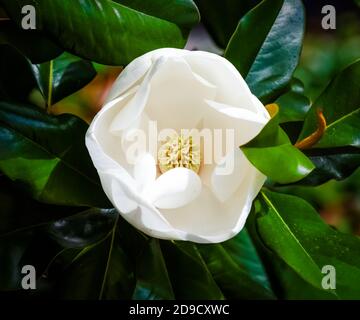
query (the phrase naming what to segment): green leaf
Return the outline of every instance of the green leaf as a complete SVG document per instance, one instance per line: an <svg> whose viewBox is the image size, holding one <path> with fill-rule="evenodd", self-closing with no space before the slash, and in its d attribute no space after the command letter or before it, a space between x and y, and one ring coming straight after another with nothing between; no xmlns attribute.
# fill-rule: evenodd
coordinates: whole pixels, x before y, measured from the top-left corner
<svg viewBox="0 0 360 320"><path fill-rule="evenodd" d="M25 230L14 234L10 234L6 236L0 236L0 258L1 262L0 267L0 291L12 291L16 290L24 292L21 283L24 276L21 271L24 265L31 265L35 267L36 271L37 280L41 277L42 273L46 268L48 262L59 249L57 245L42 234L33 229L34 230ZM37 286L37 292L41 290L40 286ZM27 292L29 296L32 292ZM45 242L47 246L43 246Z"/></svg>
<svg viewBox="0 0 360 320"><path fill-rule="evenodd" d="M85 58L104 64L120 65L127 64L135 58L149 51L163 47L175 47L180 48L184 47L190 27L199 22L199 16L196 7L191 0L175 0L167 1L163 0L141 1L81 0L54 0L50 2L46 0L1 0L10 17L20 24L22 18L21 9L24 5L34 5L37 15L37 30L42 31L49 35L68 51Z"/></svg>
<svg viewBox="0 0 360 320"><path fill-rule="evenodd" d="M161 246L165 259L171 282L177 299L223 299L224 297L220 289L213 278L211 273L197 249L196 246L190 243L182 242L176 242L162 241Z"/></svg>
<svg viewBox="0 0 360 320"><path fill-rule="evenodd" d="M119 240L121 243L122 247L131 261L136 277L135 288L131 299L148 299L152 300L167 299L174 299L175 296L169 276L164 256L161 248L159 245L159 240L148 237L138 230L133 227L123 219L119 219Z"/></svg>
<svg viewBox="0 0 360 320"><path fill-rule="evenodd" d="M279 257L276 253L268 248L262 240L258 231L257 220L261 208L260 203L256 202L248 218L246 226L251 236L251 239L261 259L263 265L266 270L273 287L274 292L279 299L335 299L337 298L331 291L327 291L315 287L301 277Z"/></svg>
<svg viewBox="0 0 360 320"><path fill-rule="evenodd" d="M303 138L315 131L317 126L316 117L316 110L322 107L327 123L327 128L324 135L314 148L331 148L349 146L360 147L360 59L338 74L331 82L325 90L315 102L310 111L305 121L303 129L299 139Z"/></svg>
<svg viewBox="0 0 360 320"><path fill-rule="evenodd" d="M0 44L8 44L12 46L18 50L35 64L42 63L53 59L59 56L63 51L60 47L59 47L45 35L37 31L33 30L25 30L17 28L15 24L11 21L8 23L2 23L0 31Z"/></svg>
<svg viewBox="0 0 360 320"><path fill-rule="evenodd" d="M31 66L39 88L46 101L48 106L52 105L75 92L79 90L91 81L96 76L96 72L90 61L83 60L67 53L65 53L54 60L41 64L33 65Z"/></svg>
<svg viewBox="0 0 360 320"><path fill-rule="evenodd" d="M15 237L10 237L4 238L0 237L0 257L1 261L0 268L0 290L13 290L19 288L21 284L21 259L30 241L31 237L31 233L25 233L27 234L18 235Z"/></svg>
<svg viewBox="0 0 360 320"><path fill-rule="evenodd" d="M117 218L112 229L104 239L90 246L86 247L79 252L64 271L62 276L58 280L58 284L57 291L61 299L127 299L131 298L134 286L134 277L129 260L122 248L118 239Z"/></svg>
<svg viewBox="0 0 360 320"><path fill-rule="evenodd" d="M203 258L214 279L224 294L226 298L233 299L275 299L274 294L272 292L265 272L254 248L244 229L240 234L233 239L222 244L208 245L198 245L197 247Z"/></svg>
<svg viewBox="0 0 360 320"><path fill-rule="evenodd" d="M253 246L245 230L237 237L220 245L194 245L189 243L161 241L161 248L158 247L157 241L147 237L123 221L120 221L121 242L125 250L132 258L136 271L137 283L133 298L162 299L166 298L191 299L208 297L212 299L224 295L228 298L242 297L246 298L255 297L256 293L265 300L273 297L265 272ZM229 268L236 272L233 276ZM190 285L193 290L188 290Z"/></svg>
<svg viewBox="0 0 360 320"><path fill-rule="evenodd" d="M290 122L303 121L306 115L310 108L311 104L310 99L304 95L304 87L301 81L295 78L291 82L289 90L278 98L275 102L279 107L279 122L281 123Z"/></svg>
<svg viewBox="0 0 360 320"><path fill-rule="evenodd" d="M271 286L269 282L268 276L265 270L262 262L250 237L247 229L243 229L237 236L221 244L227 252L237 264L246 270L251 278L263 287L267 289L270 294L271 292Z"/></svg>
<svg viewBox="0 0 360 320"><path fill-rule="evenodd" d="M224 56L234 64L245 79L253 93L264 102L269 102L283 89L287 86L291 79L299 60L301 50L304 31L304 9L301 0L264 0L241 19L238 26L229 43Z"/></svg>
<svg viewBox="0 0 360 320"><path fill-rule="evenodd" d="M223 48L225 48L235 30L240 18L252 8L260 2L260 0L210 0L212 1L204 0L194 0L200 11L201 19L217 43Z"/></svg>
<svg viewBox="0 0 360 320"><path fill-rule="evenodd" d="M357 61L345 69L336 76L316 101L310 110L304 124L299 140L309 135L316 130L317 122L315 113L318 108L322 108L327 122L327 128L322 138L310 149L304 151L310 158L317 167L307 178L299 183L309 185L316 185L321 184L331 179L342 180L346 178L356 170L360 165L360 154L359 150L360 132L359 120L360 94L360 61Z"/></svg>
<svg viewBox="0 0 360 320"><path fill-rule="evenodd" d="M314 186L322 184L332 179L339 181L343 180L348 177L360 167L360 152L359 148L349 147L343 148L321 149L315 149L305 150L305 152L309 157L316 167L307 177L299 182L299 184L308 185L314 185Z"/></svg>
<svg viewBox="0 0 360 320"><path fill-rule="evenodd" d="M112 209L104 209L92 208L80 212L75 215L61 219L59 219L49 224L46 229L50 236L64 248L82 248L97 242L106 237L113 227L117 214L116 210Z"/></svg>
<svg viewBox="0 0 360 320"><path fill-rule="evenodd" d="M193 1L194 0L157 0L153 1L133 0L112 0L122 5L142 13L162 19L167 21L172 22L181 27L186 32L190 31L195 24L199 21L199 13L197 8Z"/></svg>
<svg viewBox="0 0 360 320"><path fill-rule="evenodd" d="M29 101L29 96L32 90L37 87L36 81L33 75L31 63L16 49L8 45L0 44L0 67L1 71L0 76L0 99L3 100L5 99L14 101L27 102Z"/></svg>
<svg viewBox="0 0 360 320"><path fill-rule="evenodd" d="M273 181L282 184L292 183L300 180L307 176L314 168L314 166L308 158L290 144L286 144L277 146L264 148L242 148L245 154L250 161L255 166L264 174ZM281 168L281 171L278 169Z"/></svg>
<svg viewBox="0 0 360 320"><path fill-rule="evenodd" d="M44 272L51 283L57 283L62 297L73 298L97 298L99 294L99 277L105 274L97 275L104 270L104 257L100 253L99 245L107 255L116 245L120 247L129 278L124 279L130 286L126 296L130 295L134 299L204 299L204 297L211 299L240 297L270 299L274 298L267 275L245 230L235 238L220 245L195 245L190 243L162 241L148 237L130 225L124 220L120 218L115 229L114 224L114 218L112 214L103 213L96 217L98 211L93 209L49 224L46 230L51 230L51 236L65 248L53 258ZM74 279L79 272L80 265L90 263L90 259L96 259L96 267L91 265L85 272L85 278L94 277L97 281L94 289L89 290L88 285L81 283L86 279ZM109 263L105 284L116 276L116 259L110 254L107 259ZM116 292L115 287L113 292L114 296L108 294L103 289L103 298L123 298L120 294L125 292ZM113 236L112 246L108 239ZM84 245L83 249L75 249Z"/></svg>
<svg viewBox="0 0 360 320"><path fill-rule="evenodd" d="M311 256L303 246L292 230L282 216L284 210L286 212L290 210L290 203L294 204L295 200L287 202L288 207L283 208L286 205L286 201L281 202L280 196L269 192L263 191L261 195L264 202L262 211L262 215L257 221L258 231L266 246L274 251L307 281L317 287L321 287L321 271ZM276 233L276 239L274 236Z"/></svg>
<svg viewBox="0 0 360 320"><path fill-rule="evenodd" d="M46 114L37 108L26 105L16 105L0 101L0 170L6 175L20 184L31 193L34 198L42 202L56 204L82 206L108 207L109 203L103 191L96 171L92 163L85 145L84 138L87 127L86 123L75 116L70 115L52 116Z"/></svg>
<svg viewBox="0 0 360 320"><path fill-rule="evenodd" d="M138 300L144 300L173 299L175 298L163 255L160 247L159 240L155 239L150 239L147 243L146 247L143 249L136 261L136 286L132 298Z"/></svg>
<svg viewBox="0 0 360 320"><path fill-rule="evenodd" d="M59 219L67 217L79 212L83 208L75 207L69 207L49 205L38 202L32 199L28 196L9 179L5 176L0 176L0 201L1 205L0 216L0 237L22 231L38 228L45 226L50 222Z"/></svg>
<svg viewBox="0 0 360 320"><path fill-rule="evenodd" d="M324 265L333 265L336 270L336 290L326 291L344 299L359 299L360 291L356 283L360 282L360 258L357 254L360 242L358 237L339 232L326 225L311 206L305 201L297 197L265 191L261 195L261 205L258 209L259 214L256 220L256 226L260 237L268 249L272 250L277 255L303 279L318 289L322 290L322 280L325 275L321 272Z"/></svg>
<svg viewBox="0 0 360 320"><path fill-rule="evenodd" d="M2 68L2 72L0 76L0 91L4 92L4 96L16 101L28 101L30 93L35 89L41 92L43 101L42 105L50 106L82 88L87 84L96 76L96 72L91 63L66 53L63 54L54 60L40 64L33 64L17 50L7 45L1 45L0 61Z"/></svg>
<svg viewBox="0 0 360 320"><path fill-rule="evenodd" d="M300 151L295 147L291 143L285 132L279 127L279 114L277 113L268 123L257 137L241 148L250 162L265 175L273 181L283 184L299 181L305 177L315 168L311 161Z"/></svg>
<svg viewBox="0 0 360 320"><path fill-rule="evenodd" d="M277 294L279 299L294 300L338 300L338 297L330 290L325 290L317 288L313 286L308 282L302 278L291 268L282 260L277 256L271 252L267 251L267 259L270 260L271 268L272 275L274 284L277 288Z"/></svg>

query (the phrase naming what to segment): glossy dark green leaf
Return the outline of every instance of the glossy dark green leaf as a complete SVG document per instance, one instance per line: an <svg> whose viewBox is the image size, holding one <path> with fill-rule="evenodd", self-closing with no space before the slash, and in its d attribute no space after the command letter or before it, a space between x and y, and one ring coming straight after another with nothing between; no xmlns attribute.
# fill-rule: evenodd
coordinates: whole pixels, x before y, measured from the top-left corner
<svg viewBox="0 0 360 320"><path fill-rule="evenodd" d="M164 241L160 244L162 249L171 282L177 299L222 299L224 298L223 294L213 278L211 273L209 270L195 245L184 242L176 242Z"/></svg>
<svg viewBox="0 0 360 320"><path fill-rule="evenodd" d="M314 164L316 168L304 179L298 182L299 184L308 185L320 185L332 179L340 181L348 177L360 167L360 152L359 148L349 147L343 148L321 149L314 149L306 150L305 152Z"/></svg>
<svg viewBox="0 0 360 320"><path fill-rule="evenodd" d="M274 295L271 290L268 281L267 276L252 244L244 229L237 237L222 244L208 245L198 245L197 247L203 258L214 279L224 294L226 298L233 299L274 299Z"/></svg>
<svg viewBox="0 0 360 320"><path fill-rule="evenodd" d="M157 0L153 1L131 0L112 0L118 3L129 8L136 10L145 14L159 18L167 21L172 22L179 26L185 31L190 31L199 18L199 13L197 8L194 4L193 0Z"/></svg>
<svg viewBox="0 0 360 320"><path fill-rule="evenodd" d="M15 24L11 20L7 23L2 23L0 31L0 44L8 44L16 48L34 64L43 63L53 59L59 56L63 51L60 47L59 47L45 35L35 30L25 30L17 28Z"/></svg>
<svg viewBox="0 0 360 320"><path fill-rule="evenodd" d="M16 49L6 44L0 44L0 100L8 100L24 102L29 101L29 96L32 90L37 87L36 79L34 78L31 63Z"/></svg>
<svg viewBox="0 0 360 320"><path fill-rule="evenodd" d="M279 299L302 300L336 300L339 298L330 290L325 290L317 288L312 285L299 276L297 273L275 254L267 249L263 249L262 254L263 260L267 260L268 263L269 273L271 273L272 281L276 290L275 292Z"/></svg>
<svg viewBox="0 0 360 320"><path fill-rule="evenodd" d="M221 244L232 259L247 272L250 277L264 288L266 288L270 294L271 292L271 287L268 276L265 270L262 262L250 237L247 229L244 228L237 236Z"/></svg>
<svg viewBox="0 0 360 320"><path fill-rule="evenodd" d="M0 237L3 236L20 231L24 231L42 227L55 220L67 217L79 212L83 208L49 205L38 202L32 199L27 195L9 179L5 176L0 176L0 201L1 205L0 216Z"/></svg>
<svg viewBox="0 0 360 320"><path fill-rule="evenodd" d="M251 9L257 5L262 0L210 0L194 0L200 11L201 20L209 31L219 46L225 48L235 30L240 18Z"/></svg>
<svg viewBox="0 0 360 320"><path fill-rule="evenodd" d="M32 235L31 233L24 233L15 237L11 237L5 238L0 237L0 257L1 261L0 266L0 290L13 290L19 288L21 285L21 271L22 267L20 262L23 255L28 245Z"/></svg>
<svg viewBox="0 0 360 320"><path fill-rule="evenodd" d="M63 247L68 248L82 248L97 242L106 237L108 233L112 230L117 214L116 210L112 209L101 209L93 208L81 212L75 215L54 221L47 226L47 230L51 237Z"/></svg>
<svg viewBox="0 0 360 320"><path fill-rule="evenodd" d="M221 245L194 245L189 243L162 241L148 237L137 230L120 217L113 244L118 244L125 256L126 266L133 279L130 289L133 290L131 297L135 299L168 299L207 298L211 299L227 297L232 299L237 297L269 299L274 298L267 275L245 230L239 236ZM61 287L66 297L72 297L72 286L79 285L79 282L74 280L72 273L72 268L77 269L77 262L71 266L78 259L77 255L87 254L88 250L92 252L104 240L74 252L67 249L75 244L72 234L83 234L82 230L98 230L102 237L110 237L104 233L108 225L95 223L101 218L81 219L84 224L80 225L80 214L70 218L63 219L58 223L60 231L55 239L61 244L65 242L66 249L52 262L49 271L49 277L51 281L59 281L59 272L60 276ZM74 294L79 298L89 297L86 291L80 291ZM85 241L93 241L95 233L90 232L90 237L84 236ZM114 277L115 268L110 268L106 277ZM61 228L61 222L65 220L70 221ZM99 292L94 290L92 298ZM90 269L89 277L95 270ZM94 254L99 255L98 250ZM70 271L70 279L67 278ZM84 218L89 215L85 213ZM81 229L79 233L75 231ZM188 290L189 286L193 290Z"/></svg>
<svg viewBox="0 0 360 320"><path fill-rule="evenodd" d="M49 35L68 51L72 52L77 55L100 63L118 65L127 64L135 58L149 51L163 47L184 47L190 27L198 22L199 17L195 4L190 0L174 0L168 1L160 0L132 2L119 0L115 1L107 0L54 0L50 2L46 0L1 0L10 17L18 23L22 20L21 9L24 5L33 5L37 13L37 29Z"/></svg>
<svg viewBox="0 0 360 320"><path fill-rule="evenodd" d="M292 269L286 265L286 263L281 260L277 257L273 255L272 257L273 263L274 272L276 275L276 279L279 289L279 295L282 299L293 300L337 300L340 298L332 293L332 290L324 290L317 288L313 286L303 279Z"/></svg>
<svg viewBox="0 0 360 320"><path fill-rule="evenodd" d="M91 81L96 76L96 72L90 61L83 60L67 53L65 53L57 58L48 62L40 64L32 65L32 69L39 88L48 106L52 105L73 93L79 90Z"/></svg>
<svg viewBox="0 0 360 320"><path fill-rule="evenodd" d="M289 143L287 144L271 147L263 148L242 148L247 157L253 165L274 182L285 184L299 181L309 174L314 168L314 166L310 160L303 154Z"/></svg>
<svg viewBox="0 0 360 320"><path fill-rule="evenodd" d="M311 206L301 198L267 191L262 191L261 196L261 205L258 209L259 214L256 223L259 235L266 247L275 253L304 280L321 290L324 275L322 272L323 266L330 265L336 268L336 290L331 290L335 296L346 299L358 299L360 295L359 287L352 285L360 281L360 258L357 254L360 242L358 237L339 232L326 225Z"/></svg>
<svg viewBox="0 0 360 320"><path fill-rule="evenodd" d="M0 107L0 170L7 176L21 185L32 194L34 198L42 202L56 204L82 206L108 207L109 203L103 191L96 171L92 163L85 145L84 138L87 127L86 123L75 116L70 115L52 116L46 114L37 108L26 105L17 105L1 102Z"/></svg>
<svg viewBox="0 0 360 320"><path fill-rule="evenodd" d="M171 246L170 242L163 243L159 246L159 240L150 238L134 228L124 220L120 218L118 222L118 226L115 230L116 234L112 245L120 245L126 261L126 267L131 278L128 295L133 299L174 299L175 297L184 297L198 294L199 288L196 287L196 293L186 291L186 284L182 281L182 276L196 284L199 280L186 277L187 273L195 274L202 279L206 280L203 284L199 284L204 292L207 287L210 291L205 296L214 297L214 290L219 290L213 281L210 273L203 274L203 270L207 270L198 253L195 250L195 256L191 257L193 251L188 252L189 256L181 254L176 258L185 265L188 262L188 266L182 273L173 268L173 262L169 260L167 245ZM55 263L57 271L52 273L52 278L57 279L59 270L62 272L61 280L61 288L67 292L65 296L72 293L72 286L78 285L72 275L72 268L77 269L78 262L71 268L72 253L66 253L65 261L62 254ZM83 249L90 248L89 256L98 255L98 259L103 259L96 247L91 246ZM107 275L108 278L116 277L117 268L109 268ZM78 290L76 298L84 298L89 297L85 291ZM89 266L89 278L91 273L94 273L94 277L97 277L95 269ZM98 290L91 289L94 298L99 293ZM174 278L178 284L177 291L173 287ZM117 264L116 260L112 263L112 256L109 261L111 266ZM103 289L103 297L104 299L109 297ZM113 296L118 299L123 298L122 296ZM104 247L106 245L98 243L97 245ZM104 268L98 265L100 272ZM163 254L163 248L165 245L165 253ZM109 252L108 248L102 249ZM67 278L70 271L70 279ZM119 294L114 291L114 295ZM220 296L221 292L217 291ZM92 250L96 250L94 254ZM69 254L71 259L69 262Z"/></svg>
<svg viewBox="0 0 360 320"><path fill-rule="evenodd" d="M258 231L257 220L259 212L262 209L260 205L257 201L247 220L246 228L251 236L252 243L254 244L258 253L261 258L262 263L266 270L274 292L279 299L339 299L329 290L326 291L315 287L301 277L279 257L276 253L266 246Z"/></svg>
<svg viewBox="0 0 360 320"><path fill-rule="evenodd" d="M360 59L358 61L349 66L337 75L331 82L325 90L315 102L310 111L305 121L301 135L299 139L303 138L315 131L317 127L316 112L317 108L322 108L327 122L327 128L324 135L314 148L331 148L349 146L360 147Z"/></svg>
<svg viewBox="0 0 360 320"><path fill-rule="evenodd" d="M304 9L301 0L264 0L241 19L237 28L229 43L224 56L235 65L247 82L252 92L264 102L270 101L283 89L287 86L298 63L301 50L304 31Z"/></svg>
<svg viewBox="0 0 360 320"><path fill-rule="evenodd" d="M175 295L172 283L170 279L170 270L168 269L166 257L164 256L162 247L159 244L159 240L151 238L136 229L123 219L120 219L119 224L119 236L122 246L132 262L133 268L136 274L136 283L132 299L146 299L154 300L165 299L174 299Z"/></svg>
<svg viewBox="0 0 360 320"><path fill-rule="evenodd" d="M354 172L360 165L359 143L360 139L359 113L360 101L360 83L359 79L360 73L360 61L357 61L338 74L315 102L308 114L305 121L299 140L309 135L316 130L317 124L315 113L318 108L322 108L327 122L327 128L324 135L317 144L316 143L311 150L305 150L317 168L307 178L300 182L301 184L316 185L321 184L331 179L342 180Z"/></svg>
<svg viewBox="0 0 360 320"><path fill-rule="evenodd" d="M175 297L166 266L159 242L157 239L149 239L146 245L136 260L136 286L132 298L138 300L149 300L170 299L174 299Z"/></svg>
<svg viewBox="0 0 360 320"><path fill-rule="evenodd" d="M65 299L127 299L131 298L134 287L134 275L128 258L121 246L118 237L117 218L111 231L103 240L81 250L72 260L58 280L58 284L57 291L60 298Z"/></svg>
<svg viewBox="0 0 360 320"><path fill-rule="evenodd" d="M0 45L0 65L1 69L0 80L0 91L5 98L15 101L29 101L31 93L36 90L42 94L41 105L46 106L50 106L80 89L90 82L96 75L96 71L90 62L81 59L67 53L63 54L51 61L40 64L33 64L16 49L8 45Z"/></svg>
<svg viewBox="0 0 360 320"><path fill-rule="evenodd" d="M280 124L280 126L285 132L289 138L292 144L296 144L297 141L303 126L303 121L292 121L290 122L284 122Z"/></svg>
<svg viewBox="0 0 360 320"><path fill-rule="evenodd" d="M297 79L293 79L287 92L280 96L275 102L279 107L279 122L281 123L290 122L303 121L306 115L310 108L311 104L310 99L304 95L304 87L301 81Z"/></svg>
<svg viewBox="0 0 360 320"><path fill-rule="evenodd" d="M307 281L317 287L321 287L321 271L318 266L308 252L301 243L282 216L284 214L290 209L290 200L285 198L283 196L264 191L260 194L263 201L263 205L261 213L261 217L258 218L257 223L258 231L266 246L275 252ZM289 206L284 209L283 208L286 204ZM274 203L274 198L279 201ZM303 214L304 213L297 211L299 217L299 213ZM285 200L289 200L284 204Z"/></svg>
<svg viewBox="0 0 360 320"><path fill-rule="evenodd" d="M279 126L279 114L277 113L268 123L257 137L241 148L251 163L264 174L273 181L283 184L299 181L305 177L315 168L311 161L300 151L292 145L286 134Z"/></svg>
<svg viewBox="0 0 360 320"><path fill-rule="evenodd" d="M0 236L0 291L15 291L13 290L23 291L21 284L24 274L22 274L22 268L26 265L31 265L35 267L36 274L36 280L40 279L48 263L55 254L59 251L59 247L55 243L51 241L42 233L37 230L34 229L30 230L26 230L5 236ZM44 289L38 286L37 291ZM43 246L45 242L47 246ZM31 292L26 293L31 294Z"/></svg>

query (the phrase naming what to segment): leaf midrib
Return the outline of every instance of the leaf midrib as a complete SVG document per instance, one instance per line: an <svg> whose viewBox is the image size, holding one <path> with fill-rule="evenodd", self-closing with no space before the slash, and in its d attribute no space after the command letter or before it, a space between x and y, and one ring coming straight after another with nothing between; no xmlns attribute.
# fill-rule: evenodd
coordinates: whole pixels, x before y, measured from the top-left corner
<svg viewBox="0 0 360 320"><path fill-rule="evenodd" d="M305 249L297 238L294 234L290 228L283 219L280 214L271 201L265 194L262 190L261 192L261 195L264 199L265 201L276 214L281 223L285 226L286 230L288 231L291 236L299 246L301 249L312 263L312 264L316 266L316 267L319 271L320 274L321 272L318 266L307 251Z"/></svg>
<svg viewBox="0 0 360 320"><path fill-rule="evenodd" d="M358 108L349 113L341 117L330 124L325 128L328 129L337 124L341 122L346 120L346 119L350 117L356 113L360 111L360 108Z"/></svg>
<svg viewBox="0 0 360 320"><path fill-rule="evenodd" d="M117 226L119 218L119 214L118 214L115 220L114 225L111 231L110 230L111 238L110 246L109 250L108 257L106 264L105 270L102 283L101 288L99 295L99 300L102 300L103 295L107 278L109 269L110 263L111 258L113 249L115 236Z"/></svg>

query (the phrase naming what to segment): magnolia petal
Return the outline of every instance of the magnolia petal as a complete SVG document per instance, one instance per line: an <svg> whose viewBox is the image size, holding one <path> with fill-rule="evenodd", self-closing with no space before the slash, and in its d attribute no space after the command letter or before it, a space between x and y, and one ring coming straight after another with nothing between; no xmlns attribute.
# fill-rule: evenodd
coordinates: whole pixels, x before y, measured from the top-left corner
<svg viewBox="0 0 360 320"><path fill-rule="evenodd" d="M127 214L135 210L140 206L136 200L132 195L131 188L129 188L129 184L124 183L124 181L118 171L116 174L109 172L105 172L101 174L101 180L103 185L111 186L111 188L107 194L111 193L109 197L112 201L117 210L124 214ZM134 184L132 190L135 187Z"/></svg>
<svg viewBox="0 0 360 320"><path fill-rule="evenodd" d="M228 204L228 211L230 216L238 217L232 232L235 235L239 233L243 228L245 226L246 220L251 210L253 202L259 192L267 179L265 175L264 175L253 166L251 165L248 170L248 174L235 194L229 199Z"/></svg>
<svg viewBox="0 0 360 320"><path fill-rule="evenodd" d="M152 66L154 61L162 57L169 56L174 56L179 55L182 50L175 49L171 48L164 48L155 50L148 53L135 59L121 72L121 76L118 77L114 83L108 95L105 103L107 103L123 94L134 86L140 83L141 81Z"/></svg>
<svg viewBox="0 0 360 320"><path fill-rule="evenodd" d="M109 169L116 169L121 165L123 169L129 171L132 167L127 162L125 158L124 152L121 147L121 142L119 138L109 133L109 128L112 121L116 115L133 97L136 91L136 88L119 97L105 105L101 111L97 115L92 122L87 132L86 139L86 144L89 150L92 159L96 168L99 170L105 171ZM97 158L101 158L101 160L96 160ZM111 166L109 162L112 162Z"/></svg>
<svg viewBox="0 0 360 320"><path fill-rule="evenodd" d="M183 57L189 64L192 70L200 76L208 81L217 87L217 95L215 100L218 102L238 107L244 108L250 111L257 111L253 104L252 95L245 81L235 67L226 59L217 55L206 52L198 51L194 52L189 52Z"/></svg>
<svg viewBox="0 0 360 320"><path fill-rule="evenodd" d="M138 158L134 166L134 178L136 182L138 187L141 191L143 190L155 181L156 177L156 162L154 158L151 154L147 153L145 153Z"/></svg>
<svg viewBox="0 0 360 320"><path fill-rule="evenodd" d="M156 179L155 181L144 193L147 199L160 209L172 209L184 206L197 198L201 191L201 181L198 175L194 172L186 168L175 168L166 172Z"/></svg>
<svg viewBox="0 0 360 320"><path fill-rule="evenodd" d="M110 127L110 131L115 135L130 126L139 118L145 107L148 102L148 99L150 92L151 87L150 84L153 77L159 70L165 62L167 58L160 58L154 63L134 96L130 102L123 108L119 111L113 120Z"/></svg>
<svg viewBox="0 0 360 320"><path fill-rule="evenodd" d="M268 111L267 110L259 99L254 95L252 95L252 100L255 107L258 113L264 118L269 120L271 118Z"/></svg>
<svg viewBox="0 0 360 320"><path fill-rule="evenodd" d="M173 228L163 216L155 207L148 205L140 205L138 209L127 216L129 222L143 232L149 236L164 239L170 239L181 240L185 239L184 233L180 231Z"/></svg>
<svg viewBox="0 0 360 320"><path fill-rule="evenodd" d="M129 185L134 186L135 182L128 171L128 167L124 167L120 165L123 159L123 154L119 148L116 148L118 142L116 138L109 134L108 129L112 118L115 113L127 103L132 96L132 92L116 99L107 105L106 109L104 108L93 120L86 134L85 143L95 167L99 174L100 178L102 178L102 172L118 172L124 182ZM105 191L106 191L109 187L107 182L103 182L102 185ZM111 199L108 191L107 196Z"/></svg>
<svg viewBox="0 0 360 320"><path fill-rule="evenodd" d="M151 88L145 110L151 119L156 120L159 130L166 129L173 129L179 132L182 129L190 129L195 128L196 124L203 118L207 108L204 99L214 99L217 91L216 87L201 77L193 73L186 61L180 57L167 57L167 59L154 75L151 81Z"/></svg>
<svg viewBox="0 0 360 320"><path fill-rule="evenodd" d="M223 208L221 204L213 195L212 191L203 185L200 195L193 201L185 206L177 208L172 208L168 210L162 210L163 214L173 227L188 232L186 233L205 234L217 231L218 227L222 224L221 220L224 218L222 214Z"/></svg>
<svg viewBox="0 0 360 320"><path fill-rule="evenodd" d="M264 182L266 177L259 172L252 166L246 177L242 182L238 189L228 201L224 202L219 201L210 189L204 185L200 196L195 200L184 207L168 210L162 210L161 212L174 229L186 233L186 238L184 240L200 243L218 243L228 240L238 234L244 226L247 218L251 210L252 203Z"/></svg>
<svg viewBox="0 0 360 320"><path fill-rule="evenodd" d="M238 147L250 141L257 136L269 120L269 116L267 117L261 114L250 111L246 109L239 108L207 100L208 107L204 122L203 127L214 130L221 130L222 136L222 143L223 149L229 143L229 139L233 137L233 146ZM229 135L230 136L226 137L226 129ZM229 153L232 150L228 150Z"/></svg>
<svg viewBox="0 0 360 320"><path fill-rule="evenodd" d="M111 180L111 193L110 197L115 207L124 218L131 224L148 235L164 238L171 238L182 239L183 237L180 232L176 231L168 222L158 210L139 196L135 191L131 189L120 180L113 175L107 173L102 176Z"/></svg>
<svg viewBox="0 0 360 320"><path fill-rule="evenodd" d="M252 166L243 153L239 147L232 152L229 153L221 164L217 165L213 170L211 176L211 186L212 190L217 198L222 202L224 202L230 198L234 194L238 188L243 182Z"/></svg>
<svg viewBox="0 0 360 320"><path fill-rule="evenodd" d="M145 75L151 67L152 63L149 57L143 57L145 56L137 58L121 72L121 76L116 79L107 97L106 96L105 104L125 93L139 82Z"/></svg>

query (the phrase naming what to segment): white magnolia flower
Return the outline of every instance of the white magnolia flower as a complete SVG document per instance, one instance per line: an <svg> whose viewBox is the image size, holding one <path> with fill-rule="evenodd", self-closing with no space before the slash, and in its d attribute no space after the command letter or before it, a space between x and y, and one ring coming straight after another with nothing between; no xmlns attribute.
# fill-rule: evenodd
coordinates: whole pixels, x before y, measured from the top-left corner
<svg viewBox="0 0 360 320"><path fill-rule="evenodd" d="M202 243L221 242L233 237L242 229L251 208L252 202L266 179L246 158L239 147L253 139L262 129L268 121L270 117L263 105L250 91L244 80L232 64L222 57L206 52L171 49L160 49L139 57L126 67L114 84L106 103L91 124L86 137L86 144L94 164L99 174L104 191L123 217L132 225L150 236L164 239L185 240ZM231 147L217 163L205 163L205 148L203 143L197 144L192 139L192 134L182 135L181 129L204 129L233 130L234 135ZM148 146L142 151L134 152L133 159L129 162L129 154L133 152L134 132L149 132L149 120L156 121L158 131L165 129L173 129L178 135L169 137L160 144L155 152ZM224 173L221 169L233 160L232 172Z"/></svg>

